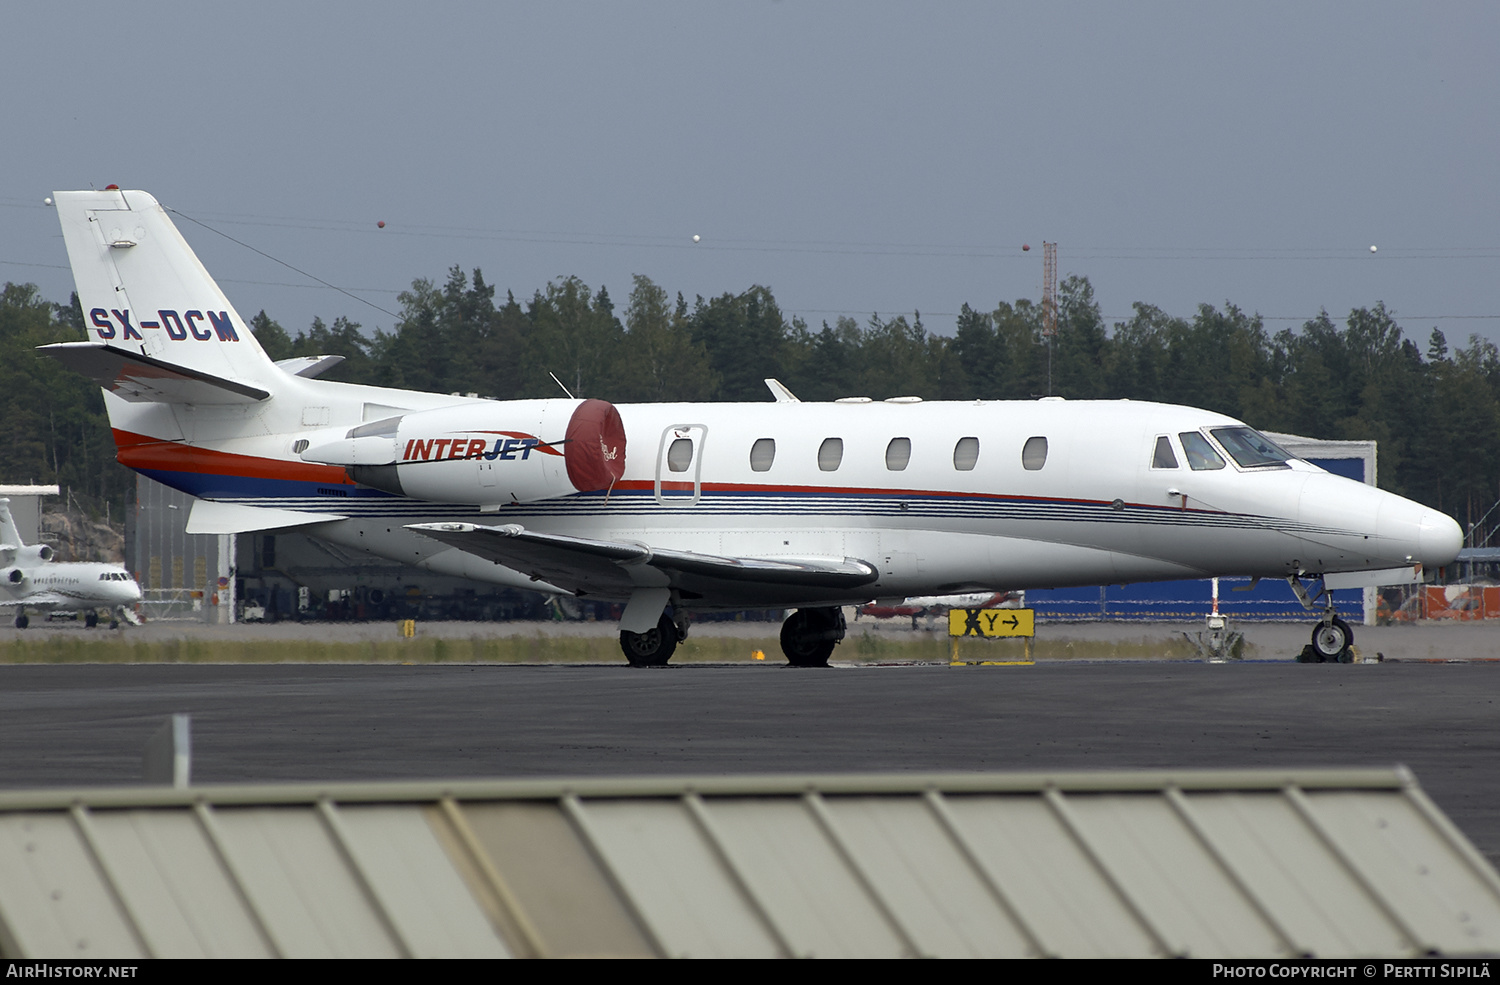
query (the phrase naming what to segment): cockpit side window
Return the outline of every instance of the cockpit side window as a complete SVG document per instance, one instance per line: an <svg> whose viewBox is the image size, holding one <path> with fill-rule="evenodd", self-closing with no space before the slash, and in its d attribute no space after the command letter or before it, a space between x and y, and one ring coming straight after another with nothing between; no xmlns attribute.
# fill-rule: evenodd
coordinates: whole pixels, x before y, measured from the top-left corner
<svg viewBox="0 0 1500 985"><path fill-rule="evenodd" d="M1294 457L1264 435L1248 426L1213 428L1210 432L1242 468L1287 467L1288 460Z"/></svg>
<svg viewBox="0 0 1500 985"><path fill-rule="evenodd" d="M1190 468L1195 471L1224 469L1226 463L1205 437L1200 432L1181 432L1179 436Z"/></svg>
<svg viewBox="0 0 1500 985"><path fill-rule="evenodd" d="M1152 462L1152 469L1177 469L1179 465L1168 435L1159 435L1156 440Z"/></svg>

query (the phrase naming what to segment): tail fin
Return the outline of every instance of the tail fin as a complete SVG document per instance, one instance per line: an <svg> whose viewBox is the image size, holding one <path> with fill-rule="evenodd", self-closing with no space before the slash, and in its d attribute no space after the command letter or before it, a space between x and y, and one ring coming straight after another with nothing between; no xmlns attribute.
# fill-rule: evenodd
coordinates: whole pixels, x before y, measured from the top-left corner
<svg viewBox="0 0 1500 985"><path fill-rule="evenodd" d="M14 552L25 546L22 541L10 510L8 498L0 498L0 552L6 555L6 564L14 556Z"/></svg>
<svg viewBox="0 0 1500 985"><path fill-rule="evenodd" d="M264 400L279 372L153 196L141 191L111 190L56 192L54 198L87 327L93 342L44 347L46 351L128 399L222 403Z"/></svg>

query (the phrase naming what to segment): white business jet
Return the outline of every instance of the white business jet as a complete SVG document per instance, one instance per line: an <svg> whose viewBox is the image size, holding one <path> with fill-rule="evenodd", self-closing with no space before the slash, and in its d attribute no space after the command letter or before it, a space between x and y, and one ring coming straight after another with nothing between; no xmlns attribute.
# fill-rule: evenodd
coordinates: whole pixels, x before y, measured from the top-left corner
<svg viewBox="0 0 1500 985"><path fill-rule="evenodd" d="M0 498L0 604L14 607L16 628L25 630L30 622L26 610L81 612L88 628L97 626L100 609L110 612L110 628L117 628L121 617L136 622L133 606L141 600L141 592L134 578L120 565L94 562L56 562L51 546L23 544L9 507L9 499Z"/></svg>
<svg viewBox="0 0 1500 985"><path fill-rule="evenodd" d="M1123 401L924 401L914 398L803 403L773 381L768 403L614 405L598 399L487 400L336 383L314 378L332 359L270 360L158 203L148 193L111 188L54 195L91 340L41 350L101 383L122 464L197 497L187 529L195 534L290 529L429 570L501 585L622 602L621 646L632 665L664 665L686 632L692 609L794 608L781 629L782 650L794 665L823 665L846 632L841 607L874 599L1234 575L1286 578L1318 619L1313 646L1330 659L1346 651L1353 634L1325 601L1328 588L1408 582L1456 557L1461 530L1447 515L1298 461L1243 422L1196 408Z"/></svg>

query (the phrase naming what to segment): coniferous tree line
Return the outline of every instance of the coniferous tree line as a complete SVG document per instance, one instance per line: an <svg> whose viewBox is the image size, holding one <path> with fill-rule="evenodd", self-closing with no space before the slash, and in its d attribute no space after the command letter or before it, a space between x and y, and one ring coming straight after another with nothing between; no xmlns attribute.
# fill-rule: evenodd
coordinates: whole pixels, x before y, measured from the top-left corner
<svg viewBox="0 0 1500 985"><path fill-rule="evenodd" d="M324 378L438 392L473 393L500 399L559 395L553 375L575 395L622 401L769 400L763 379L777 377L803 400L914 395L929 399L1125 398L1187 404L1235 416L1258 428L1328 439L1377 439L1380 485L1453 514L1483 544L1500 518L1500 428L1500 348L1477 335L1455 350L1435 327L1420 349L1381 303L1351 311L1341 325L1322 312L1295 330L1268 331L1260 318L1232 305L1202 305L1188 318L1137 302L1131 319L1106 327L1087 278L1072 276L1060 286L1056 336L1044 338L1042 305L1023 299L979 311L964 303L953 336L930 333L917 313L824 322L816 328L784 315L768 287L689 301L637 274L623 306L574 277L556 280L522 301L455 265L442 285L421 278L399 296L400 315L392 330L368 332L345 316L291 334L262 310L249 323L271 359L330 353L346 358ZM98 512L122 508L134 478L116 462L98 388L32 350L40 344L86 338L77 298L64 305L42 298L34 286L6 283L0 296L0 482L57 482Z"/></svg>

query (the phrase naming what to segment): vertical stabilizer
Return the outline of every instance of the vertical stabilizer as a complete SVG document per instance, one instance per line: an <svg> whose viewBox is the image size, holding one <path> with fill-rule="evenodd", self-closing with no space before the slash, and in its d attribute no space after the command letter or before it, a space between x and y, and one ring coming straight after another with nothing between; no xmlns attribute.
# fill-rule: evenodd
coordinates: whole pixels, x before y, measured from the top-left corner
<svg viewBox="0 0 1500 985"><path fill-rule="evenodd" d="M152 362L181 368L189 374L265 387L276 379L276 370L249 330L157 201L144 191L104 190L53 193L90 340Z"/></svg>
<svg viewBox="0 0 1500 985"><path fill-rule="evenodd" d="M8 498L0 498L0 551L9 554L25 546L21 539L10 509Z"/></svg>

